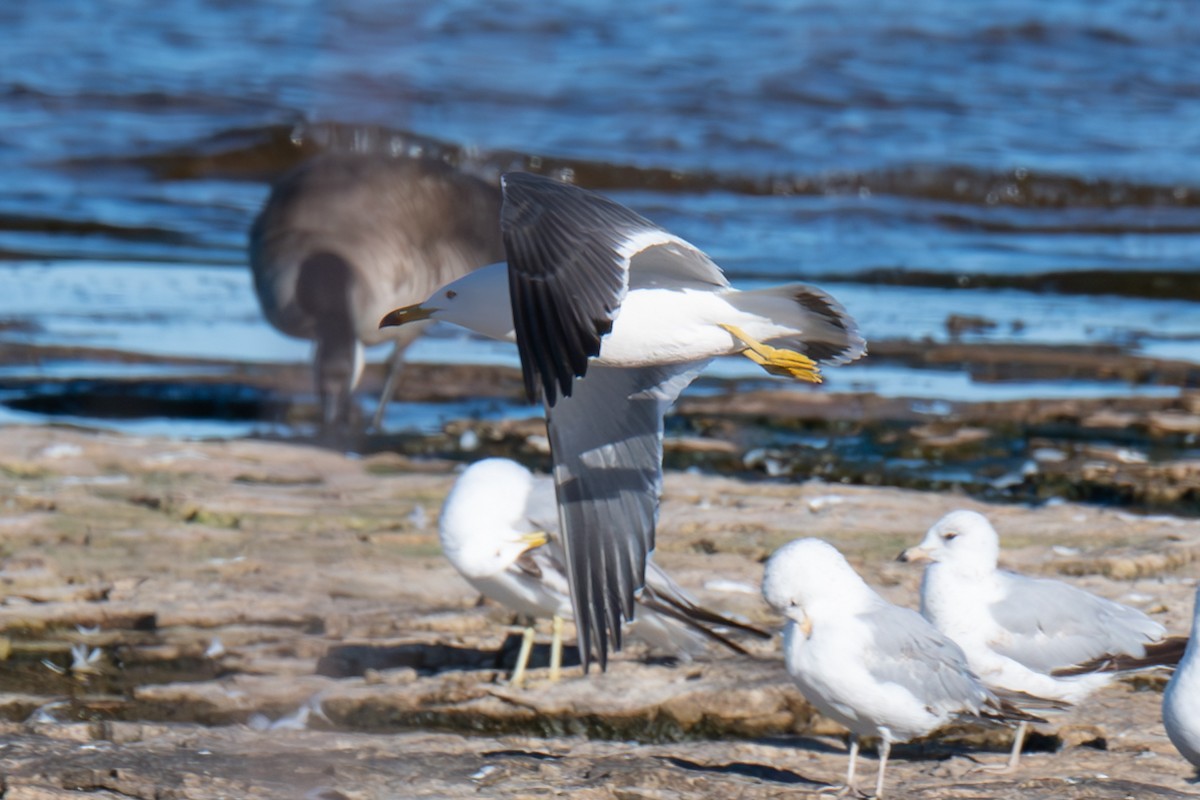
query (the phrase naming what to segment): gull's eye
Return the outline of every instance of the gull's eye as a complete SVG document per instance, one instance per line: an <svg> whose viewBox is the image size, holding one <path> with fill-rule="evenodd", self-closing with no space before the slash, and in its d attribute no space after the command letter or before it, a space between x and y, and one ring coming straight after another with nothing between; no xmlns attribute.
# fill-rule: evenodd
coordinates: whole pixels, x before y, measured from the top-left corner
<svg viewBox="0 0 1200 800"><path fill-rule="evenodd" d="M446 295L445 295L447 299L453 299L457 296L457 292L454 290L447 290Z"/></svg>
<svg viewBox="0 0 1200 800"><path fill-rule="evenodd" d="M950 541L954 539L958 536L958 532L951 531L944 533L942 537L944 541Z"/></svg>

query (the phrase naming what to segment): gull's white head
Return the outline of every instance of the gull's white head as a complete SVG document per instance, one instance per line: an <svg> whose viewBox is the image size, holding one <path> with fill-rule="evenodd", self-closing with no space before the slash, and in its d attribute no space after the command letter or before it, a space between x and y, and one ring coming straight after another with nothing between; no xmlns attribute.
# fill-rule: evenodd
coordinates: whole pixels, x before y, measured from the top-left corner
<svg viewBox="0 0 1200 800"><path fill-rule="evenodd" d="M425 302L396 309L384 316L380 323L381 328L402 325L428 319L443 320L469 329L488 337L503 340L514 340L514 329L509 291L507 265L502 262L480 268L437 290Z"/></svg>
<svg viewBox="0 0 1200 800"><path fill-rule="evenodd" d="M812 537L793 541L777 549L766 564L762 589L764 599L778 612L799 622L830 607L851 611L875 595L836 548L824 541Z"/></svg>
<svg viewBox="0 0 1200 800"><path fill-rule="evenodd" d="M946 564L958 571L981 573L992 572L996 567L999 554L999 542L997 533L986 517L979 513L967 510L957 510L945 515L929 529L919 545L904 551L901 555L901 560L915 562L931 561Z"/></svg>
<svg viewBox="0 0 1200 800"><path fill-rule="evenodd" d="M532 532L523 524L527 501L534 484L534 477L528 469L508 459L492 458L477 462L466 469L456 482L445 502L439 519L439 537L444 553L460 572L470 578L487 578L504 571L525 551L545 542L545 533Z"/></svg>

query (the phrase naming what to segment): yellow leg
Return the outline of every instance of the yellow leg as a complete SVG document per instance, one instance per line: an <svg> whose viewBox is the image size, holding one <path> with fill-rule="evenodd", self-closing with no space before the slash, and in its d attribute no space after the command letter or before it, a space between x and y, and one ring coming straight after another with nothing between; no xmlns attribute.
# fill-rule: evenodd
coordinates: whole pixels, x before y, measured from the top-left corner
<svg viewBox="0 0 1200 800"><path fill-rule="evenodd" d="M551 681L557 681L561 678L562 648L563 619L556 615L552 621L552 635L550 669L549 677Z"/></svg>
<svg viewBox="0 0 1200 800"><path fill-rule="evenodd" d="M523 684L529 659L531 654L534 641L534 630L533 626L528 626L523 631L521 647L519 652L516 666L510 682L514 688L521 688Z"/></svg>
<svg viewBox="0 0 1200 800"><path fill-rule="evenodd" d="M763 367L768 373L784 377L790 377L814 383L821 383L822 379L816 362L800 353L764 344L751 338L741 329L733 325L719 324L723 328L747 348L741 354Z"/></svg>

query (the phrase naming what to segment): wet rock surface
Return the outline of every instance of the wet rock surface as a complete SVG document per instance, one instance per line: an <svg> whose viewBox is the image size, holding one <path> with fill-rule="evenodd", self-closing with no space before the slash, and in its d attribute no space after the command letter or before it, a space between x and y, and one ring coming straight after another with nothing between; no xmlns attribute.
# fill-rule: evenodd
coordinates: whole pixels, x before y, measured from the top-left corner
<svg viewBox="0 0 1200 800"><path fill-rule="evenodd" d="M537 648L531 681L519 691L504 682L516 652L508 615L479 599L438 554L435 518L453 478L453 461L385 454L354 458L314 447L258 441L184 442L43 426L0 429L0 766L6 800L76 796L159 798L277 797L350 798L401 797L762 798L808 796L844 775L845 749L839 728L815 714L786 678L777 642L746 642L748 657L717 650L691 663L675 663L634 646L605 673L580 680L577 665L556 685L546 679L547 646ZM830 538L890 600L915 605L919 571L891 560L945 511L966 506L987 512L1002 534L1008 566L1059 576L1152 613L1174 633L1186 633L1200 542L1200 520L1067 503L1038 507L982 504L959 493L848 486L820 481L746 480L673 472L667 474L658 559L683 585L706 602L766 627L779 626L756 593L764 556L797 535ZM997 777L976 768L1004 761L1009 730L963 728L897 749L888 777L896 797L1176 797L1193 795L1192 771L1167 742L1157 715L1164 677L1150 673L1116 682L1087 704L1041 724L1018 773ZM867 756L859 768L869 778L876 764Z"/></svg>
<svg viewBox="0 0 1200 800"><path fill-rule="evenodd" d="M1104 347L872 341L870 368L902 365L963 376L969 382L999 386L1033 380L1110 382L1168 390L1162 395L968 402L880 396L869 392L815 390L771 380L724 380L703 376L668 418L667 466L679 470L690 466L743 478L820 478L832 482L929 490L960 490L985 501L1038 502L1057 499L1122 506L1141 511L1200 516L1200 368L1187 362L1150 359ZM437 424L381 433L352 428L335 437L313 435L316 409L309 370L305 365L254 364L132 355L115 350L0 344L0 357L8 363L49 365L76 360L137 365L166 371L157 379L0 377L0 403L53 420L69 417L131 423L147 417L177 419L183 432L194 421L235 423L265 439L324 445L348 452L465 461L488 455L505 455L542 469L548 467L548 442L538 412L524 405L519 370L501 366L408 364L397 400L436 411ZM370 366L360 394L375 397L383 381L381 364Z"/></svg>

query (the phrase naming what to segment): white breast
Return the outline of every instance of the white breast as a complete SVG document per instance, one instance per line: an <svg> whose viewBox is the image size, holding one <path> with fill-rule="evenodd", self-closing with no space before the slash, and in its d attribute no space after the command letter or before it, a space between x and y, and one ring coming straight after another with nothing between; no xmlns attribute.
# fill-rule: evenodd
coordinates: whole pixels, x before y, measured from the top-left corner
<svg viewBox="0 0 1200 800"><path fill-rule="evenodd" d="M602 341L598 362L606 366L621 367L640 367L655 364L692 362L733 353L742 348L725 329L717 327L718 323L744 324L743 314L732 307L724 298L722 292L667 289L638 289L630 292L623 301L612 330Z"/></svg>
<svg viewBox="0 0 1200 800"><path fill-rule="evenodd" d="M945 722L899 684L876 680L863 665L863 654L871 646L869 633L864 624L851 618L814 626L812 634L807 639L794 622L789 622L784 637L785 661L789 672L807 699L823 714L862 736L885 736L891 741L904 741L928 733Z"/></svg>

